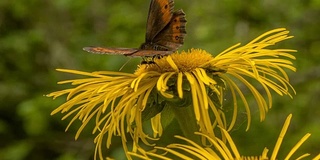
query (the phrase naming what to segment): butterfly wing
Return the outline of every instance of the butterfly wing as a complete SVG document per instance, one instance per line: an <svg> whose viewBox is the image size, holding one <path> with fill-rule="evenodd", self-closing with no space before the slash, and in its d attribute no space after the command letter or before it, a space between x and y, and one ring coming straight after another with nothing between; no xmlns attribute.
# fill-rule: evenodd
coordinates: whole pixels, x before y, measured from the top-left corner
<svg viewBox="0 0 320 160"><path fill-rule="evenodd" d="M145 43L141 45L140 49L128 48L114 48L92 47L86 47L82 49L85 51L98 54L121 54L127 56L148 56L165 55L169 55L180 47L183 43L185 34L186 34L185 27L186 21L184 12L181 10L173 12L174 6L173 0L151 0L147 23L146 39Z"/></svg>
<svg viewBox="0 0 320 160"><path fill-rule="evenodd" d="M179 10L174 12L171 20L163 30L157 34L155 38L153 39L153 43L157 45L162 46L167 48L167 50L172 50L174 51L178 49L184 42L184 38L186 34L186 28L185 30L186 22L185 13L181 9Z"/></svg>
<svg viewBox="0 0 320 160"><path fill-rule="evenodd" d="M153 50L137 50L139 51L135 52L129 56L136 57L147 57L160 56L158 55L163 56L168 55L173 53L175 51L169 51Z"/></svg>
<svg viewBox="0 0 320 160"><path fill-rule="evenodd" d="M91 53L100 54L112 54L130 56L136 52L138 51L138 49L132 48L112 48L96 47L86 47L84 48L83 49L83 50Z"/></svg>
<svg viewBox="0 0 320 160"><path fill-rule="evenodd" d="M174 6L174 4L173 0L151 0L148 16L147 22L146 37L146 42L151 42L156 36L159 32L161 32L170 21L172 18Z"/></svg>

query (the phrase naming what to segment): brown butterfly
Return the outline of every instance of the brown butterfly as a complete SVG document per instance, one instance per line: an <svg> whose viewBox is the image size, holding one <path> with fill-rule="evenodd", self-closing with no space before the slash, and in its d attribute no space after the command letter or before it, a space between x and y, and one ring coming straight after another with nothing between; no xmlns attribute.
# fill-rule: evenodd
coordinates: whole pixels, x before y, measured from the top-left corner
<svg viewBox="0 0 320 160"><path fill-rule="evenodd" d="M162 56L170 54L177 50L184 42L184 38L186 34L185 26L187 21L186 22L185 14L182 9L174 11L174 4L173 0L151 0L148 16L147 22L145 42L138 48L115 48L93 47L86 47L82 49L91 53L102 54L118 54L135 57L136 56L150 57L157 56Z"/></svg>

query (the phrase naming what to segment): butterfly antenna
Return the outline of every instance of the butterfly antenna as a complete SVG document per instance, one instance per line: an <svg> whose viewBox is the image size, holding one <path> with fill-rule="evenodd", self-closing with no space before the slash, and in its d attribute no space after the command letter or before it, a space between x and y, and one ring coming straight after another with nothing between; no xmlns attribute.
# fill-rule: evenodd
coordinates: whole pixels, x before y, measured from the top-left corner
<svg viewBox="0 0 320 160"><path fill-rule="evenodd" d="M132 57L129 57L129 60L128 60L123 64L119 70L120 72L124 67L125 66L126 66L131 59L132 61Z"/></svg>

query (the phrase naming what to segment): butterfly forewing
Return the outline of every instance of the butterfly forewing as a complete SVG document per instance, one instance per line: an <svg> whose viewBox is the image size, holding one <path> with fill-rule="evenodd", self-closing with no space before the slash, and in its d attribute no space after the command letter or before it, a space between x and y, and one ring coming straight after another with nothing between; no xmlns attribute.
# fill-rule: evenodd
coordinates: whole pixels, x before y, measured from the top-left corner
<svg viewBox="0 0 320 160"><path fill-rule="evenodd" d="M82 49L84 50L91 53L100 54L120 54L124 55L129 56L138 51L138 49L132 48L112 48L96 47L86 47Z"/></svg>
<svg viewBox="0 0 320 160"><path fill-rule="evenodd" d="M147 22L146 33L146 42L152 42L152 41L157 34L162 31L165 27L171 20L173 13L174 8L174 4L173 0L152 0L150 4L150 5Z"/></svg>

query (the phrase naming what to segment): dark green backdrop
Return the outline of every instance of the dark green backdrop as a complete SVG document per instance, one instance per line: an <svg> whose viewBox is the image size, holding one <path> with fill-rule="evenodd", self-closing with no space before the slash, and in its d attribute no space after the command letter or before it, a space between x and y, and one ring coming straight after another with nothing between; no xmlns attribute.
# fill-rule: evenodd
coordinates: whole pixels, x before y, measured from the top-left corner
<svg viewBox="0 0 320 160"><path fill-rule="evenodd" d="M55 159L64 160L81 159L85 160L92 159L94 146L90 128L86 129L78 141L74 141L74 137L78 124L74 125L67 133L63 132L68 121L60 121L61 115L50 116L51 111L63 102L63 98L53 101L49 98L44 97L45 94L67 87L55 85L57 81L74 77L56 72L54 68L64 68L88 71L107 70L117 70L129 59L123 56L92 55L82 51L82 47L94 45L132 47L138 47L144 40L145 29L149 0L43 0L1 0L0 5L0 116L0 158L7 160L34 159ZM281 43L276 47L297 49L295 65L298 69L297 73L290 72L291 81L297 92L292 101L289 97L274 96L274 106L269 112L265 122L259 124L257 108L253 107L254 123L249 131L245 133L245 123L239 123L238 127L231 133L242 155L259 155L265 146L272 150L286 116L293 112L292 123L283 143L280 155L280 160L304 134L308 132L313 133L310 139L301 147L297 153L304 153L308 152L314 155L320 152L320 106L320 17L320 0L175 0L176 9L182 8L187 16L187 34L184 46L180 49L201 48L215 55L230 46L238 42L245 43L268 30L280 27L288 28L296 38ZM108 151L109 156L121 159L121 147L118 141L114 140L114 149ZM127 72L132 72L141 59L135 57L123 70Z"/></svg>

